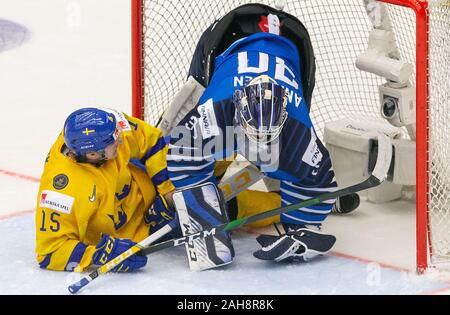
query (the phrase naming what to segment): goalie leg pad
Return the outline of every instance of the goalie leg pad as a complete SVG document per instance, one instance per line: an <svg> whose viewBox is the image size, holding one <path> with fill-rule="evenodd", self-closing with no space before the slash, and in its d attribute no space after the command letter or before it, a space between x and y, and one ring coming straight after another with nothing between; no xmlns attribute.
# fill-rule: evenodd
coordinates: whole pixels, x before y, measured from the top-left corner
<svg viewBox="0 0 450 315"><path fill-rule="evenodd" d="M225 202L217 187L212 182L176 192L173 197L178 214L183 235L187 235L230 222L225 208ZM209 236L203 239L197 239L187 244L186 247L190 269L196 271L211 269L231 263L234 257L234 250L229 232L222 232L213 236Z"/></svg>

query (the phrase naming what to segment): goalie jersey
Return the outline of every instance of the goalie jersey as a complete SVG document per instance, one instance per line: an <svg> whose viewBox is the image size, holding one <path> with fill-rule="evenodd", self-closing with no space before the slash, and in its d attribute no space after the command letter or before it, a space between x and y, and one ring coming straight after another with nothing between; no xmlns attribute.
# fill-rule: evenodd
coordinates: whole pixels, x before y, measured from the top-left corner
<svg viewBox="0 0 450 315"><path fill-rule="evenodd" d="M38 195L36 217L36 252L39 265L44 269L82 272L92 264L92 256L103 232L114 237L131 239L137 243L148 236L149 230L143 219L144 213L153 203L157 193L166 194L174 189L168 177L166 164L167 142L159 129L154 128L140 120L112 110L122 130L121 137L122 143L118 146L117 157L99 167L86 163L78 163L65 155L64 148L64 136L60 135L51 149L46 161Z"/></svg>
<svg viewBox="0 0 450 315"><path fill-rule="evenodd" d="M297 47L289 40L281 36L268 33L257 33L235 42L223 53L216 58L215 68L211 81L196 106L180 123L172 132L168 155L168 165L169 175L176 188L183 188L211 181L217 183L214 173L216 161L227 159L238 153L254 164L268 177L280 180L282 205L290 205L329 192L338 190L328 152L317 136L310 118L307 104L304 99L300 73L301 63ZM233 96L236 89L241 89L254 78L264 74L270 76L289 93L287 106L288 118L277 142L264 146L250 142L235 125L235 107L233 103ZM320 225L331 211L334 199L324 203L300 209L281 215L281 222L296 224L313 224Z"/></svg>

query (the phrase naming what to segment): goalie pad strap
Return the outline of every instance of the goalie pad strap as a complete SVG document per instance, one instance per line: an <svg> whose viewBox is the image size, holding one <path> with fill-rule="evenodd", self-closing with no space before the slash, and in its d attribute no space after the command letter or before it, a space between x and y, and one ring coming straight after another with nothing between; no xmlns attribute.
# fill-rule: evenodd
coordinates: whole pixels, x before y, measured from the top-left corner
<svg viewBox="0 0 450 315"><path fill-rule="evenodd" d="M176 94L174 99L163 115L160 123L158 127L163 131L164 135L170 134L171 130L178 125L178 124L197 104L199 100L205 89L205 88L192 77L190 76L185 84L177 94Z"/></svg>

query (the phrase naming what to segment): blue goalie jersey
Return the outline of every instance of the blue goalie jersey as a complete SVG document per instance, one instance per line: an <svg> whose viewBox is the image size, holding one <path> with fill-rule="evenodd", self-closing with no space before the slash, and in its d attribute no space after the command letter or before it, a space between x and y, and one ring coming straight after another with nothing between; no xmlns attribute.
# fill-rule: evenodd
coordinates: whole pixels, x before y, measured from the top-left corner
<svg viewBox="0 0 450 315"><path fill-rule="evenodd" d="M214 171L216 161L227 159L238 153L242 155L255 165L268 177L280 180L282 205L290 205L337 189L329 153L316 135L303 94L300 69L301 62L297 48L292 42L281 36L268 33L258 33L234 42L226 51L216 58L215 69L209 85L203 94L198 104L180 123L172 132L168 156L168 169L171 180L178 189L196 185L206 182L216 182ZM250 142L235 124L235 107L232 99L235 91L244 87L254 78L264 74L270 76L287 91L288 97L287 111L288 117L278 141L265 145ZM328 202L290 212L281 216L281 222L297 224L320 224L331 211L334 200Z"/></svg>

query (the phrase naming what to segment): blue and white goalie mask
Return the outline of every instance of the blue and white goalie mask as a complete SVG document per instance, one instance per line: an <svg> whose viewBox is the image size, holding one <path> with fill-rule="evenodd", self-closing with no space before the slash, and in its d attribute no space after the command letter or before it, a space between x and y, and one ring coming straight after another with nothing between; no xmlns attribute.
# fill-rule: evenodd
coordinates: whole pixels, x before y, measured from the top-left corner
<svg viewBox="0 0 450 315"><path fill-rule="evenodd" d="M244 133L250 141L260 144L267 144L278 139L284 125L287 119L286 104L287 106L287 93L284 88L277 84L275 80L266 75L262 75L254 79L244 88L235 92L233 101L236 109L235 119L238 127L241 127Z"/></svg>

